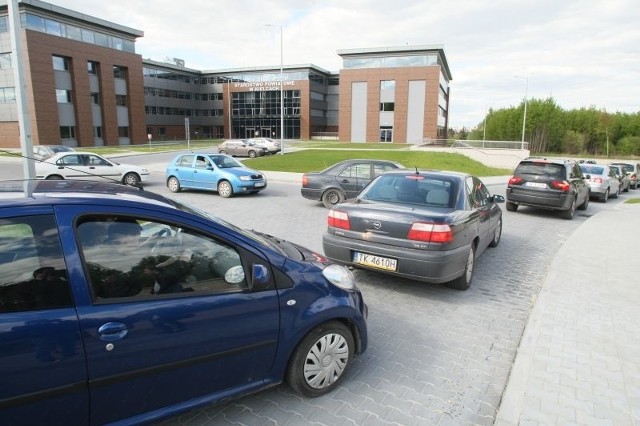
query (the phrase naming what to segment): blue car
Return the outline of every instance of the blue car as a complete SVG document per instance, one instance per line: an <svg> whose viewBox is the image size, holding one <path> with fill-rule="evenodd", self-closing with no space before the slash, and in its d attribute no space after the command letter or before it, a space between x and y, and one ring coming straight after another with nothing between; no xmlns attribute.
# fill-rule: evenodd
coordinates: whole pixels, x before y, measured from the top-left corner
<svg viewBox="0 0 640 426"><path fill-rule="evenodd" d="M285 382L305 397L320 396L339 386L354 358L367 349L367 307L350 271L296 244L261 233L241 229L206 213L141 189L110 183L66 180L60 181L2 182L0 205L0 424L61 424L65 425L154 422L201 405L227 400Z"/></svg>
<svg viewBox="0 0 640 426"><path fill-rule="evenodd" d="M178 192L182 189L196 189L217 191L220 196L227 198L235 194L250 193L257 193L267 187L267 180L263 173L248 168L230 156L223 154L199 154L190 153L177 155L166 168L166 185L173 192Z"/></svg>

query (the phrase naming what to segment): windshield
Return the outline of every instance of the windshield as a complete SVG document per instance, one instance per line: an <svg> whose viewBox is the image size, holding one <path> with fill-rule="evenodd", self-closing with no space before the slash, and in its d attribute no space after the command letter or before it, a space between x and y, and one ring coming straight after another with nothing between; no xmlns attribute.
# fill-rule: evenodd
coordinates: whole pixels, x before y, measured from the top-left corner
<svg viewBox="0 0 640 426"><path fill-rule="evenodd" d="M417 174L409 174L411 175L393 174L385 174L377 178L369 185L364 189L359 198L365 200L384 202L394 202L415 204L433 207L443 207L452 208L456 202L457 185L456 180L443 176Z"/></svg>
<svg viewBox="0 0 640 426"><path fill-rule="evenodd" d="M604 168L601 166L594 166L581 164L580 167L583 173L589 174L602 175L604 174Z"/></svg>
<svg viewBox="0 0 640 426"><path fill-rule="evenodd" d="M625 172L633 172L633 166L630 164L618 164L618 166L622 167Z"/></svg>
<svg viewBox="0 0 640 426"><path fill-rule="evenodd" d="M244 167L241 163L233 158L225 155L210 155L209 157L214 164L219 168L223 168Z"/></svg>

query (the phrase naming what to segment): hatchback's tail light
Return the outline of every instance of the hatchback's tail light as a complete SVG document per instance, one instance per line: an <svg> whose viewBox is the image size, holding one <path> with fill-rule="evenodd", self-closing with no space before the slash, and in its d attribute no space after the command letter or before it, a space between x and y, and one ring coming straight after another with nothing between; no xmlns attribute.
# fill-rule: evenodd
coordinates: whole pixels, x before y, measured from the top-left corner
<svg viewBox="0 0 640 426"><path fill-rule="evenodd" d="M596 177L598 178L594 178L591 180L595 183L601 184L602 182L602 178Z"/></svg>
<svg viewBox="0 0 640 426"><path fill-rule="evenodd" d="M308 179L307 175L303 175L302 178L302 186L305 187L308 185Z"/></svg>
<svg viewBox="0 0 640 426"><path fill-rule="evenodd" d="M523 178L521 177L512 176L509 180L508 183L509 186L516 185L521 185L523 182Z"/></svg>
<svg viewBox="0 0 640 426"><path fill-rule="evenodd" d="M560 190L563 192L569 192L571 185L566 181L562 181L554 180L552 183L552 188Z"/></svg>
<svg viewBox="0 0 640 426"><path fill-rule="evenodd" d="M453 234L449 225L445 224L439 224L419 222L414 222L406 237L411 240L440 243L445 243L453 241Z"/></svg>
<svg viewBox="0 0 640 426"><path fill-rule="evenodd" d="M328 226L348 230L350 229L349 217L347 213L342 211L332 209L329 211L328 218Z"/></svg>

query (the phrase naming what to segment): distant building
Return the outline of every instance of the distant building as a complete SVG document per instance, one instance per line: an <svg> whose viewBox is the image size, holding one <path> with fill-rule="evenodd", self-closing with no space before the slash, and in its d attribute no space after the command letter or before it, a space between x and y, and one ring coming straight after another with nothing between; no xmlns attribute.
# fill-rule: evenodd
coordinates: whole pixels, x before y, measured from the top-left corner
<svg viewBox="0 0 640 426"><path fill-rule="evenodd" d="M311 64L299 65L284 65L282 76L280 67L258 67L205 71L186 68L183 59L173 58L160 62L142 58L135 50L135 40L143 36L143 32L37 0L24 0L19 3L22 26L28 104L34 144L62 144L82 147L147 143L149 137L154 141L185 139L187 130L190 138L245 138L255 136L291 139L334 138L342 141L367 142L419 143L426 139L447 138L450 72L442 46L413 46L339 50L344 66L337 74ZM19 139L7 2L0 0L0 146L19 147ZM281 105L281 80L285 106Z"/></svg>

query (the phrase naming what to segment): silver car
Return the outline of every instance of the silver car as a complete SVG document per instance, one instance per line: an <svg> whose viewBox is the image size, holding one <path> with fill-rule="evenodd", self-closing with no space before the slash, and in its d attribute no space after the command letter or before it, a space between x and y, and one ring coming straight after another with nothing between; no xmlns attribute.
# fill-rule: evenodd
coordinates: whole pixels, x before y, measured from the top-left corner
<svg viewBox="0 0 640 426"><path fill-rule="evenodd" d="M270 138L266 138L262 137L263 138L252 138L247 140L260 146L264 146L267 150L269 154L274 154L281 151L281 142Z"/></svg>
<svg viewBox="0 0 640 426"><path fill-rule="evenodd" d="M618 179L621 183L621 192L628 192L631 187L631 179L629 174L625 173L623 167L620 165L610 164L609 167L614 170Z"/></svg>
<svg viewBox="0 0 640 426"><path fill-rule="evenodd" d="M267 151L266 147L256 145L255 143L252 143L245 139L229 139L231 140L226 140L218 145L218 153L223 154L227 154L233 156L241 156L253 158L266 155Z"/></svg>
<svg viewBox="0 0 640 426"><path fill-rule="evenodd" d="M583 174L588 177L588 183L590 187L590 191L591 197L598 198L601 202L606 202L610 196L616 198L621 193L622 187L620 181L616 175L616 171L607 165L582 163L579 166Z"/></svg>

